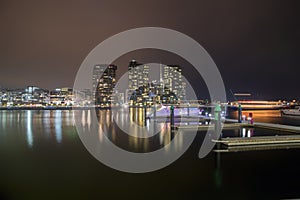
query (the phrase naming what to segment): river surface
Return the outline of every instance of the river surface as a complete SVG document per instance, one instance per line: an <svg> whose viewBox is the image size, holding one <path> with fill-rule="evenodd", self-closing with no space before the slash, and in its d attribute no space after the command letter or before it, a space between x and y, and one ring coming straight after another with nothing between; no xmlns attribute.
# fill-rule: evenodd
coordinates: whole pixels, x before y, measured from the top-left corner
<svg viewBox="0 0 300 200"><path fill-rule="evenodd" d="M243 151L223 153L210 152L205 158L201 159L197 156L206 132L199 132L193 142L184 155L170 165L157 171L141 174L124 173L107 167L94 158L86 149L80 139L74 124L74 111L40 111L34 110L26 111L0 111L0 199L196 199L248 199L279 199L300 198L300 148L288 148L272 150ZM121 134L121 130L111 121L111 111L101 110L97 115L101 125L106 127L107 135L115 144L127 150L135 152L147 152L161 148L170 142L171 138L168 124L158 123L156 128L161 128L161 133L148 139L139 139ZM260 121L286 124L299 125L300 118L282 118L278 112L273 111L253 112L255 121ZM229 136L242 136L287 134L261 130L237 130L223 132ZM88 130L93 125L89 120L89 114L86 110L82 122ZM180 142L176 148L181 148Z"/></svg>

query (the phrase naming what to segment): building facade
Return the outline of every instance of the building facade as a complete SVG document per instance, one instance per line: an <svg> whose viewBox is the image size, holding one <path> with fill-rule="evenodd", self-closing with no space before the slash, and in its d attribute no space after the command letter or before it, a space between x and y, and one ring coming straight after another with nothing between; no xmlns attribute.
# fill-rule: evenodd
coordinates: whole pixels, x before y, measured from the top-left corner
<svg viewBox="0 0 300 200"><path fill-rule="evenodd" d="M170 91L174 93L178 99L179 100L184 100L186 95L185 88L185 84L183 80L182 73L182 69L180 66L176 65L164 65L166 66L162 66L161 74L164 87L164 93L168 94Z"/></svg>
<svg viewBox="0 0 300 200"><path fill-rule="evenodd" d="M185 88L185 84L183 80L182 73L182 68L177 65L160 65L159 80L150 80L150 70L149 65L141 64L134 60L129 63L128 71L129 69L128 76L129 84L126 101L132 104L139 104L137 105L146 104L152 104L152 102L174 103L178 100L184 100L186 95Z"/></svg>
<svg viewBox="0 0 300 200"><path fill-rule="evenodd" d="M149 83L149 66L142 64L141 64L134 60L131 60L129 64L128 74L129 84L129 90L131 90L133 91L137 89L141 86L143 86Z"/></svg>
<svg viewBox="0 0 300 200"><path fill-rule="evenodd" d="M98 82L94 84L96 85L95 93L95 103L96 105L100 105L102 107L111 107L115 100L114 99L114 89L116 82L116 74L117 66L115 65L97 65L93 68L95 73L101 73L99 74L93 74L93 80L97 81Z"/></svg>

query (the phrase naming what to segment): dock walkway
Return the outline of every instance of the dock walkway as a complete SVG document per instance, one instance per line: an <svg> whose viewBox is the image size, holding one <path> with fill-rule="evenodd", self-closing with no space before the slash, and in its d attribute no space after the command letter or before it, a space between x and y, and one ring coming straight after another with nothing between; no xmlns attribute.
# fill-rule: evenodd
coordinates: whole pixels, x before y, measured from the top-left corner
<svg viewBox="0 0 300 200"><path fill-rule="evenodd" d="M223 138L220 140L213 140L213 142L220 143L221 143L227 146L237 146L254 145L258 145L275 144L279 144L296 143L300 143L300 135L291 135L289 136L263 136L259 137L239 138Z"/></svg>
<svg viewBox="0 0 300 200"><path fill-rule="evenodd" d="M296 126L277 124L258 122L254 122L254 124L250 124L246 122L241 123L237 123L237 120L233 119L225 119L225 123L223 125L223 129L232 129L246 127L251 128L251 127L255 128L259 128L272 130L279 131L290 132L290 135L281 136L275 135L277 136L258 136L243 138L240 137L236 138L222 138L218 140L213 140L213 142L220 143L229 147L250 146L256 146L277 145L275 146L282 145L300 145L300 127ZM209 125L186 125L177 127L178 130L206 130L209 128L214 128L213 124Z"/></svg>

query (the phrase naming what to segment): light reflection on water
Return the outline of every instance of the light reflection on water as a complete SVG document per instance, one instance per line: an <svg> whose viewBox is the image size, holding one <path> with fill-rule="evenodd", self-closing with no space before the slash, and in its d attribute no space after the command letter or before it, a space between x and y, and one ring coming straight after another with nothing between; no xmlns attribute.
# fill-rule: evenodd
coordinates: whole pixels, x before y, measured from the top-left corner
<svg viewBox="0 0 300 200"><path fill-rule="evenodd" d="M69 110L37 111L33 110L19 111L0 111L0 135L6 135L8 130L21 133L25 133L24 141L26 141L28 147L31 148L36 145L36 141L42 138L60 144L68 137L74 137L76 131L69 135L64 133L64 127L72 127L74 130L74 121L75 117L74 112L81 112L81 120L82 126L85 131L89 132L96 126L98 138L100 142L105 142L104 137L108 137L112 142L123 149L135 152L148 152L156 150L165 146L172 140L172 136L170 132L170 124L162 120L156 121L152 119L147 119L146 126L144 122L144 113L143 109L136 109L129 112L118 111L114 113L110 110L100 110L96 111L98 123L93 125L92 112L94 111L88 110L75 111ZM291 117L284 117L280 115L280 111L245 111L243 114L253 113L255 121L300 125L300 121L299 117L295 118ZM223 130L223 137L248 137L275 134L272 132L264 131L251 128L243 128L232 130ZM173 146L179 150L182 148L182 139L179 133L177 143ZM185 123L177 124L191 124L191 122ZM275 133L279 135L285 133Z"/></svg>
<svg viewBox="0 0 300 200"><path fill-rule="evenodd" d="M100 110L96 111L98 121L97 126L99 142L105 142L104 137L108 137L111 142L124 149L134 152L148 152L156 150L165 146L171 142L173 136L170 132L170 124L162 122L157 122L148 119L145 125L144 118L144 113L143 109L136 109L129 112L124 112L121 110L117 112L110 110ZM173 144L174 150L179 151L182 147L182 134L179 134L175 137L178 137L177 144ZM86 114L81 111L74 111L77 112L82 112L81 116L86 118ZM165 148L166 152L170 149ZM83 128L87 127L87 123ZM86 122L86 119L82 120Z"/></svg>
<svg viewBox="0 0 300 200"><path fill-rule="evenodd" d="M0 111L0 171L1 175L0 184L8 194L20 197L15 199L42 199L47 193L53 199L60 195L74 199L83 194L88 198L97 199L101 195L105 194L109 197L117 195L116 199L125 197L130 198L137 194L139 198L146 194L158 194L150 199L169 198L174 199L189 196L208 194L207 199L213 195L223 198L233 196L238 198L250 196L253 200L264 194L268 197L277 197L273 199L299 197L299 164L298 160L300 149L253 152L247 152L230 154L212 153L202 160L197 157L201 142L201 131L197 136L196 141L182 158L163 170L139 176L119 173L104 166L94 160L81 145L74 127L74 111L31 111ZM148 138L138 138L125 134L115 125L111 111L107 110L96 111L100 122L94 125L92 111L84 110L80 116L88 134L95 125L97 131L96 135L100 142L105 142L104 137L108 137L112 141L124 149L142 152L154 150L170 143L171 138L169 123L157 123L156 128L161 131L155 136ZM270 134L266 131L243 128L228 131L224 130L224 136L230 136L247 137L258 134ZM125 126L128 121L127 116L120 113L115 116L116 121L121 121ZM182 149L182 137L172 148ZM146 129L150 130L152 123L148 123ZM173 149L166 148L166 154ZM149 193L149 188L157 188ZM138 128L133 131L143 127L142 123ZM130 188L137 188L130 192ZM22 198L25 194L29 198ZM295 196L286 196L291 193ZM269 132L274 135L274 130Z"/></svg>
<svg viewBox="0 0 300 200"><path fill-rule="evenodd" d="M242 111L242 114L246 116L249 116L249 112L253 114L254 123L255 121L259 122L272 123L280 124L291 125L300 126L300 117L298 116L282 116L280 110L248 110L246 111ZM238 113L237 111L230 111L229 114L230 118L234 118L237 119Z"/></svg>
<svg viewBox="0 0 300 200"><path fill-rule="evenodd" d="M27 119L26 117L27 124L26 129L27 127L27 142L29 147L32 147L33 145L33 140L32 125L32 113L29 109L26 114L27 114Z"/></svg>
<svg viewBox="0 0 300 200"><path fill-rule="evenodd" d="M64 138L64 137L68 136L64 132L64 127L73 127L74 124L73 119L74 111L64 111L58 110L52 111L44 110L46 111L32 110L2 110L0 113L0 121L1 125L0 130L0 136L8 135L6 137L18 137L16 141L26 141L28 147L31 148L40 142L40 140L49 140L58 144L62 143ZM17 135L20 133L22 135ZM25 137L23 136L25 132Z"/></svg>
<svg viewBox="0 0 300 200"><path fill-rule="evenodd" d="M55 131L56 141L59 143L63 142L62 141L62 122L61 115L62 115L60 110L57 110L55 113Z"/></svg>
<svg viewBox="0 0 300 200"><path fill-rule="evenodd" d="M145 127L143 119L144 119L143 113L140 109L130 114L119 112L113 115L111 110L102 110L96 111L98 123L94 124L91 110L82 110L78 111L66 110L47 110L43 111L33 110L14 110L8 111L4 110L0 112L0 121L1 125L0 130L0 137L2 134L2 137L10 132L9 137L16 137L19 142L26 142L28 148L33 148L41 142L45 140L50 144L60 144L76 135L76 131L69 134L66 133L68 129L74 130L74 121L75 117L74 112L81 112L80 116L83 129L88 133L91 132L93 127L96 127L97 133L96 133L100 143L105 141L103 137L108 137L111 142L124 149L134 152L148 152L156 150L169 144L174 136L170 132L170 124L162 122L155 122L148 119ZM178 140L172 147L179 151L182 147L182 134L177 134ZM141 134L147 134L148 131L156 133L147 137L140 138ZM130 135L122 131L121 127L126 127L126 130L130 130ZM14 133L26 133L20 136ZM131 115L134 113L138 114L135 116ZM167 152L170 149L166 148Z"/></svg>

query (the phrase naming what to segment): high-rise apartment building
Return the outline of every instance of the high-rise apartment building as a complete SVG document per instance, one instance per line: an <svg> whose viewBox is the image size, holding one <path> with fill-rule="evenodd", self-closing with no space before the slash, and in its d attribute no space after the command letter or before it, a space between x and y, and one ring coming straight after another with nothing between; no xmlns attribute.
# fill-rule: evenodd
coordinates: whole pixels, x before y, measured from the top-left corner
<svg viewBox="0 0 300 200"><path fill-rule="evenodd" d="M149 99L154 96L159 97L157 99L161 99L160 97L164 97L164 99L168 98L172 96L177 100L181 100L185 99L186 94L185 89L185 84L183 80L182 73L182 68L177 65L161 65L159 72L159 80L150 80L150 70L149 65L141 64L134 60L129 63L129 73L128 71L129 87L127 93L127 101L132 97L136 97L138 94L142 96L143 101L147 101ZM149 90L149 94L141 94L141 88L144 92ZM165 100L169 101L170 99Z"/></svg>
<svg viewBox="0 0 300 200"><path fill-rule="evenodd" d="M180 66L176 65L166 65L161 67L163 68L160 70L162 74L161 75L164 86L164 89L165 87L166 91L170 91L174 93L178 99L178 100L182 100L185 99L186 94L185 91L185 84L183 81L182 73L182 69Z"/></svg>
<svg viewBox="0 0 300 200"><path fill-rule="evenodd" d="M134 60L132 60L131 62L130 60L128 71L128 78L129 82L128 89L128 97L130 97L133 93L136 90L140 87L142 86L146 86L149 82L149 70L150 70L148 65L141 64Z"/></svg>
<svg viewBox="0 0 300 200"><path fill-rule="evenodd" d="M134 60L131 60L129 64L129 70L128 74L129 82L129 90L134 90L138 89L138 87L145 85L149 83L149 66L142 64L141 64Z"/></svg>
<svg viewBox="0 0 300 200"><path fill-rule="evenodd" d="M93 88L95 84L96 85L95 92L95 103L103 107L110 107L111 105L114 101L114 89L116 82L116 73L117 67L118 66L110 64L112 65L97 65L94 67L93 74Z"/></svg>

